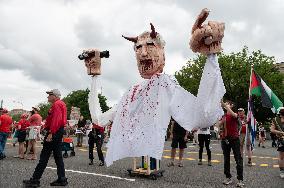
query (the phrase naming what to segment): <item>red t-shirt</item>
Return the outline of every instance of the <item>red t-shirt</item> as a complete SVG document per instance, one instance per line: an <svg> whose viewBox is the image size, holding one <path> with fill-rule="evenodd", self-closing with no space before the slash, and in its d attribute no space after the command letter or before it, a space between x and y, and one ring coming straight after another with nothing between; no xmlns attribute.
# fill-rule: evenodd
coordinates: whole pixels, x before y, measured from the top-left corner
<svg viewBox="0 0 284 188"><path fill-rule="evenodd" d="M237 118L233 117L232 115L227 113L228 114L225 114L226 121L227 137L232 138L238 138L239 136L238 129L238 125Z"/></svg>
<svg viewBox="0 0 284 188"><path fill-rule="evenodd" d="M241 129L241 134L246 134L246 127L247 123L246 125L245 118L247 117L239 117L241 121L242 126Z"/></svg>
<svg viewBox="0 0 284 188"><path fill-rule="evenodd" d="M33 126L41 126L42 118L39 114L33 114L30 118L29 120L32 127Z"/></svg>
<svg viewBox="0 0 284 188"><path fill-rule="evenodd" d="M98 129L101 134L105 133L104 132L104 128L98 125L94 124L93 123L93 128L96 129Z"/></svg>
<svg viewBox="0 0 284 188"><path fill-rule="evenodd" d="M26 119L21 119L18 124L19 130L21 131L25 131L27 128L28 127L30 126L30 122Z"/></svg>
<svg viewBox="0 0 284 188"><path fill-rule="evenodd" d="M10 129L12 122L13 122L11 117L7 114L4 114L0 116L0 132L5 133L10 133Z"/></svg>
<svg viewBox="0 0 284 188"><path fill-rule="evenodd" d="M45 128L49 129L52 134L54 134L60 129L58 128L64 127L67 123L67 111L65 103L61 100L58 100L54 102L48 113L48 115L46 119Z"/></svg>

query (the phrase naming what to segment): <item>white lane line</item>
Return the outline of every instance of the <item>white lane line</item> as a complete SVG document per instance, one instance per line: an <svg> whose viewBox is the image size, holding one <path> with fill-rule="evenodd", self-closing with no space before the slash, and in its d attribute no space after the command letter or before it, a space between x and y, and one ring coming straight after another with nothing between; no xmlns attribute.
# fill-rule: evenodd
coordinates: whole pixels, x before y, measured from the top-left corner
<svg viewBox="0 0 284 188"><path fill-rule="evenodd" d="M133 182L136 180L134 179L123 178L121 177L108 175L102 174L93 173L80 171L72 170L65 169L66 172L70 172L82 174L85 174L97 176L106 177L116 179L129 181ZM46 167L46 168L54 170L57 170L57 168L50 167Z"/></svg>

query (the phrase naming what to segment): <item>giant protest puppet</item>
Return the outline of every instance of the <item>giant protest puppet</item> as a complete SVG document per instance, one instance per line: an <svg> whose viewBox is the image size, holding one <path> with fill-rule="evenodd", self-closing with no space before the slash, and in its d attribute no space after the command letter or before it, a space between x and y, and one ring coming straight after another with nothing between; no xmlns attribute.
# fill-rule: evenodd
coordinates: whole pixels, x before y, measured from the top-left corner
<svg viewBox="0 0 284 188"><path fill-rule="evenodd" d="M190 41L190 46L193 51L201 53L207 56L207 60L203 72L197 96L193 95L181 87L173 76L162 73L165 65L165 52L164 54L165 41L152 24L150 32L146 31L138 36L132 37L122 36L133 43L139 72L144 81L129 88L115 107L102 115L97 98L96 83L93 79L89 100L90 109L92 120L102 126L109 124L112 120L112 129L110 138L107 145L106 162L108 167L115 161L127 157L134 157L149 156L157 159L161 159L164 145L166 132L171 116L183 127L190 132L194 128L199 128L208 127L214 124L223 114L220 103L225 91L216 53L220 52L222 39L224 35L224 23L212 22L202 25L209 13L208 9L203 9L196 21L192 29L192 37ZM86 61L93 61L91 59Z"/></svg>

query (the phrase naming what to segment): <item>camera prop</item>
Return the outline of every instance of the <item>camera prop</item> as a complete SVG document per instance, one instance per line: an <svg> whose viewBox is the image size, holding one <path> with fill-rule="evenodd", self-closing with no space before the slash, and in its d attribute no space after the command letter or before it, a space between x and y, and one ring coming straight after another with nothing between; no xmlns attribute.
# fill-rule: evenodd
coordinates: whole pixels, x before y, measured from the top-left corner
<svg viewBox="0 0 284 188"><path fill-rule="evenodd" d="M94 57L96 55L96 51L91 51L93 52L83 52L82 54L78 55L78 57L80 60L84 60L88 58ZM100 52L100 58L109 58L109 51L105 50L107 51L104 51Z"/></svg>
<svg viewBox="0 0 284 188"><path fill-rule="evenodd" d="M109 58L109 51L102 51L102 52L96 49L89 49L91 50L82 51L84 52L77 57L81 60L84 60L88 75L96 76L101 74L101 58Z"/></svg>

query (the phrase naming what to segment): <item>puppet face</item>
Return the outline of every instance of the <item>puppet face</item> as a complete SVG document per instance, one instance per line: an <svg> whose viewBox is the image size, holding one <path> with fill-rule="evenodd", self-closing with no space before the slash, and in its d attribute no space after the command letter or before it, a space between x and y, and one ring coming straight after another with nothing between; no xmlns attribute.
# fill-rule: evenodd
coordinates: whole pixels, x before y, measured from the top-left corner
<svg viewBox="0 0 284 188"><path fill-rule="evenodd" d="M209 10L205 9L203 9L192 28L192 36L190 42L190 46L193 51L194 52L198 52L204 54L216 53L221 51L222 50L221 45L222 40L224 36L225 25L226 24L214 21L210 21L206 24L202 25L202 24L205 20L209 14Z"/></svg>
<svg viewBox="0 0 284 188"><path fill-rule="evenodd" d="M89 54L91 54L89 58L87 58L83 61L85 61L85 67L86 65L88 75L100 75L101 73L101 62L100 51L95 49L91 49L89 50L85 50L83 51Z"/></svg>
<svg viewBox="0 0 284 188"><path fill-rule="evenodd" d="M158 44L156 40L150 37L150 33L146 32L139 36L137 42L134 47L135 48L137 63L138 69L140 74L142 78L146 79L150 79L154 74L162 72L165 64L164 51L163 47L159 44Z"/></svg>

